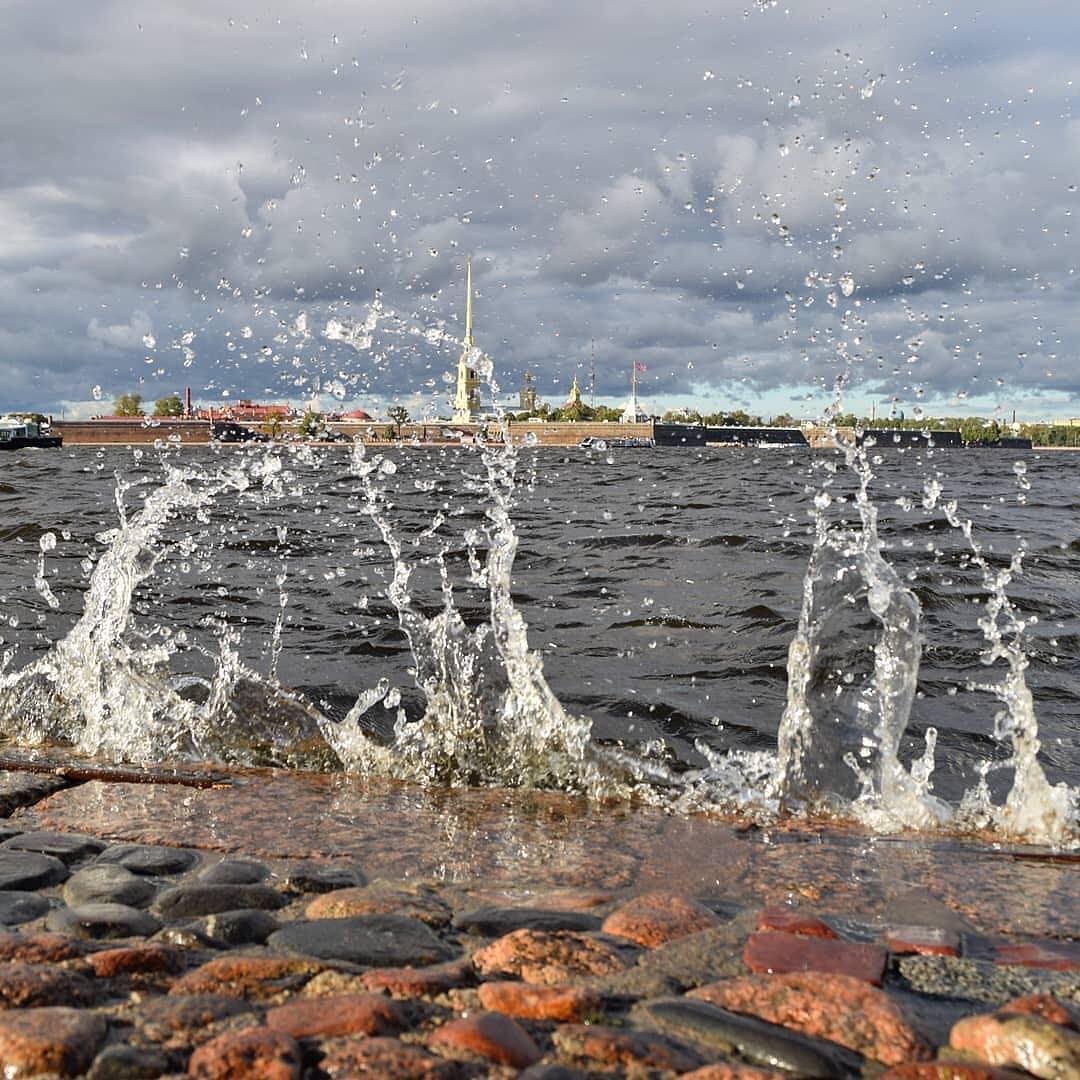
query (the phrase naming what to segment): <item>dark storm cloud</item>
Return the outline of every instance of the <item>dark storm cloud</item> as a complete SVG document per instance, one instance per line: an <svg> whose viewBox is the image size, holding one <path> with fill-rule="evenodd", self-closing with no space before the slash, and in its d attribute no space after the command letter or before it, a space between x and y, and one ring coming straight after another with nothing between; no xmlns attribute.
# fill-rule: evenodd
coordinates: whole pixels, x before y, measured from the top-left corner
<svg viewBox="0 0 1080 1080"><path fill-rule="evenodd" d="M1023 15L987 13L971 4L883 12L852 1L801 5L668 3L355 5L326 0L298 7L251 4L70 5L40 1L6 5L0 124L0 353L7 373L5 406L106 408L117 393L138 387L149 398L191 385L207 401L223 394L390 402L445 412L446 376L460 346L464 256L474 256L478 344L493 356L504 394L531 368L548 400L561 400L575 372L610 400L625 395L631 362L644 362L643 388L652 402L761 403L767 413L816 389L819 409L838 373L851 364L853 393L943 410L957 402L1028 403L1038 411L1080 412L1073 216L1080 177L1080 131L1067 42L1075 39L1078 17L1060 3L1027 4Z"/></svg>

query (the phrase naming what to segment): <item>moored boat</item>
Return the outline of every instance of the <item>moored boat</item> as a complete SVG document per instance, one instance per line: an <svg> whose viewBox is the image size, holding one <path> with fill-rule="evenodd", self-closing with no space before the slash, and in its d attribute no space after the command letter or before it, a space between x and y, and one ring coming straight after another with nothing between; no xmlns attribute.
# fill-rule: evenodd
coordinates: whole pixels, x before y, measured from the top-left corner
<svg viewBox="0 0 1080 1080"><path fill-rule="evenodd" d="M51 432L48 422L20 416L2 416L0 420L0 450L12 450L28 448L58 448L62 446L62 436Z"/></svg>

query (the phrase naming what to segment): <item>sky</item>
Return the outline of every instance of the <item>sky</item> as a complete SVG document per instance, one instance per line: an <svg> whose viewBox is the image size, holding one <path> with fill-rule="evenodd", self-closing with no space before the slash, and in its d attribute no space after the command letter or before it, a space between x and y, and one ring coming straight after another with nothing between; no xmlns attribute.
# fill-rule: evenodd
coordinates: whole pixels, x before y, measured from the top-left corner
<svg viewBox="0 0 1080 1080"><path fill-rule="evenodd" d="M719 0L715 3L534 0L231 2L5 0L0 55L0 410L35 409L70 417L109 412L121 392L152 400L191 387L195 401L278 400L374 412L403 403L415 417L446 415L463 329L465 257L473 257L477 346L491 359L499 401L515 396L528 369L544 401L561 404L576 373L588 402L624 402L635 363L643 405L820 417L840 393L844 408L910 417L967 414L1034 419L1080 416L1080 286L1074 212L1080 212L1080 119L1076 118L1080 8L1063 0L1024 3Z"/></svg>

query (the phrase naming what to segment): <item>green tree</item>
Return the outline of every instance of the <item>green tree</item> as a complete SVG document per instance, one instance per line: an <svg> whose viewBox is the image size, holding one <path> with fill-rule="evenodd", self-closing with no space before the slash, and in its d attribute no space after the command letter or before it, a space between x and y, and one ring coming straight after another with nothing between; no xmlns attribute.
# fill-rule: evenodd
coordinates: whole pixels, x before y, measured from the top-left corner
<svg viewBox="0 0 1080 1080"><path fill-rule="evenodd" d="M114 403L114 414L123 417L133 417L145 415L142 406L142 396L137 393L126 393L119 396Z"/></svg>
<svg viewBox="0 0 1080 1080"><path fill-rule="evenodd" d="M387 410L388 418L394 423L395 427L396 437L400 439L402 425L409 420L409 413L407 409L400 405L395 405Z"/></svg>
<svg viewBox="0 0 1080 1080"><path fill-rule="evenodd" d="M266 420L261 426L261 430L275 440L280 437L282 432L282 418L280 414L276 412L269 415Z"/></svg>
<svg viewBox="0 0 1080 1080"><path fill-rule="evenodd" d="M169 396L156 400L153 415L157 417L178 417L183 415L183 404L178 394L174 394Z"/></svg>
<svg viewBox="0 0 1080 1080"><path fill-rule="evenodd" d="M298 432L301 436L311 438L318 438L325 429L324 415L309 408L304 414L299 424Z"/></svg>

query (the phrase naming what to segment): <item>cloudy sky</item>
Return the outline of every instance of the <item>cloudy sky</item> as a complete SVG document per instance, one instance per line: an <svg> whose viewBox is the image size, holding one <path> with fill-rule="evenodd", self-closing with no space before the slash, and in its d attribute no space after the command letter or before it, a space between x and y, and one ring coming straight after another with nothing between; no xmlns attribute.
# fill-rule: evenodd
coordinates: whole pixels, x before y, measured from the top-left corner
<svg viewBox="0 0 1080 1080"><path fill-rule="evenodd" d="M464 257L474 257L478 345L490 356L504 397L533 369L543 398L561 402L574 372L600 402L625 399L632 362L645 364L640 390L649 405L821 414L843 374L849 406L930 414L999 411L1024 417L1080 415L1080 285L1073 213L1080 210L1080 121L1076 116L1080 14L1067 0L1023 3L821 0L691 2L478 0L133 3L5 0L0 48L0 408L38 408L70 416L110 411L114 396L132 390L150 400L190 386L199 402L245 397L382 409L402 401L416 414L443 414L462 332Z"/></svg>

